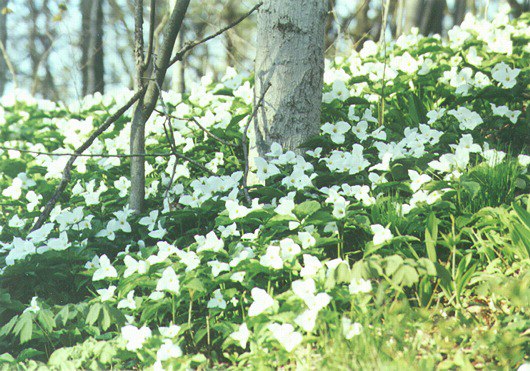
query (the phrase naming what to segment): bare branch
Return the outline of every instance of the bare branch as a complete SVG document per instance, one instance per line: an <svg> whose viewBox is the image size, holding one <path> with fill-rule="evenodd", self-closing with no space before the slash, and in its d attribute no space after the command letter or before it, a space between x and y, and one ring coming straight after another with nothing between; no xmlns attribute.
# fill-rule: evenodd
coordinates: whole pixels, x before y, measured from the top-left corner
<svg viewBox="0 0 530 371"><path fill-rule="evenodd" d="M186 43L184 47L179 51L176 54L170 61L169 66L170 66L179 61L184 57L184 55L197 46L206 42L222 34L228 30L236 26L253 13L264 3L262 1L254 6L251 10L241 17L232 23L227 26L208 36L198 41L194 42L190 42Z"/></svg>
<svg viewBox="0 0 530 371"><path fill-rule="evenodd" d="M0 39L0 49L2 53L4 59L9 70L13 77L13 82L16 89L18 87L18 83L16 75L15 70L9 57L2 41Z"/></svg>
<svg viewBox="0 0 530 371"><path fill-rule="evenodd" d="M251 201L248 192L248 188L247 184L249 171L249 166L248 143L248 130L251 123L254 119L260 107L263 103L265 96L271 85L270 81L264 88L259 99L247 121L243 132L242 143L245 165L243 178L242 185L246 200L250 205Z"/></svg>
<svg viewBox="0 0 530 371"><path fill-rule="evenodd" d="M145 94L145 89L141 89L134 94L129 100L129 101L120 108L112 115L99 127L91 135L75 152L70 158L64 168L61 181L51 198L47 203L37 221L32 228L31 231L33 231L40 228L47 219L55 205L66 188L70 180L72 167L76 159L87 149L91 146L96 139L116 121L137 101Z"/></svg>

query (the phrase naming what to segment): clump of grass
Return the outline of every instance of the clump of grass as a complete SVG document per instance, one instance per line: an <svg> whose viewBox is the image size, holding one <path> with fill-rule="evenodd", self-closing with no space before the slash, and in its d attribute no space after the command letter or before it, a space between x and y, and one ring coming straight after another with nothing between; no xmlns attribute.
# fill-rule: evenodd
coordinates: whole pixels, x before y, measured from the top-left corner
<svg viewBox="0 0 530 371"><path fill-rule="evenodd" d="M521 171L517 161L513 160L504 161L492 167L486 163L482 163L473 168L466 176L461 179L461 184L464 186L459 199L459 206L462 211L473 213L485 207L497 207L504 204L510 204L515 200L516 190L516 183Z"/></svg>

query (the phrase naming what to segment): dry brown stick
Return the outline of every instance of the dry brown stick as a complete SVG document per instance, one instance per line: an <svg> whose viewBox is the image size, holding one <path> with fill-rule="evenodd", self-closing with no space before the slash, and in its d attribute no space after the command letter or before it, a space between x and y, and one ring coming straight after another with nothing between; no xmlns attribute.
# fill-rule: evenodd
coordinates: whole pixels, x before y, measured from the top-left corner
<svg viewBox="0 0 530 371"><path fill-rule="evenodd" d="M244 169L244 173L242 182L242 186L244 194L246 199L249 204L252 202L248 193L247 180L248 182L249 166L248 141L248 137L247 135L249 127L252 121L255 117L259 108L263 103L266 94L271 85L270 81L264 88L258 101L250 115L244 128L242 139L242 145L245 165Z"/></svg>
<svg viewBox="0 0 530 371"><path fill-rule="evenodd" d="M182 49L176 53L176 55L170 60L169 67L178 61L181 61L185 54L195 47L208 41L220 35L230 29L236 26L253 13L264 3L262 2L257 4L244 15L232 23L225 27L212 34L211 34L200 40L195 42L190 42L186 43Z"/></svg>
<svg viewBox="0 0 530 371"><path fill-rule="evenodd" d="M31 229L31 231L37 230L42 226L49 216L55 205L66 188L70 180L72 167L75 161L85 150L89 148L96 139L116 121L138 100L142 97L145 92L145 89L141 89L134 94L125 105L124 105L112 115L99 127L91 135L75 152L70 158L64 168L62 178L54 193L45 206L37 221Z"/></svg>

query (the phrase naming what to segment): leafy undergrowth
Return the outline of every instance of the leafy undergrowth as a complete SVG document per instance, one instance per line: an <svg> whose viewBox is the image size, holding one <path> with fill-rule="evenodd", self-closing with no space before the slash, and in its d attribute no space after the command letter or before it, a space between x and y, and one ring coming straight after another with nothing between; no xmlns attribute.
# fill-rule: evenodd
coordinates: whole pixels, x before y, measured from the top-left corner
<svg viewBox="0 0 530 371"><path fill-rule="evenodd" d="M527 145L530 138L528 105L530 17L511 22L501 13L492 24L467 17L462 27L450 30L448 42L435 37L403 36L384 51L368 40L359 54L327 63L321 135L310 140L300 154L284 150L275 143L266 158L256 160L255 178L262 184L249 188L249 203L241 187L244 162L240 136L251 110L252 92L251 79L229 70L219 85L205 78L185 97L167 91L158 110L174 117L154 116L147 125L147 149L158 156L147 157L147 214L135 216L127 207L128 157L81 157L76 162L71 183L46 225L30 234L29 229L57 185L68 157L4 150L1 155L0 314L0 362L5 369L58 368L264 368L268 367L397 369L496 368L510 369L528 362L530 327L530 207ZM29 151L63 153L73 151L131 92L110 96L93 96L68 107L18 93L2 97L0 111L1 146ZM86 152L109 155L128 153L129 111ZM168 137L190 161L168 156ZM165 123L174 130L169 137L164 132Z"/></svg>

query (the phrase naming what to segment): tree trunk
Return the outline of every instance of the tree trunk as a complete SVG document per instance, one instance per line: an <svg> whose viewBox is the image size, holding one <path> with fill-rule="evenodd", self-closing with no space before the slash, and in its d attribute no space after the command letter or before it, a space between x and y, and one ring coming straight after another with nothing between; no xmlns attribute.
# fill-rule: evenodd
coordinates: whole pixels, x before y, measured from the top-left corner
<svg viewBox="0 0 530 371"><path fill-rule="evenodd" d="M357 51L361 50L363 45L363 41L367 37L369 37L369 34L372 27L372 24L368 16L368 14L370 7L370 0L365 2L360 2L358 7L356 8L355 13L357 15L356 20L356 26L353 32L353 37Z"/></svg>
<svg viewBox="0 0 530 371"><path fill-rule="evenodd" d="M236 50L234 41L232 33L235 32L233 29L227 31L224 36L226 43L226 66L235 66L237 61L235 55ZM233 0L228 0L225 6L222 14L222 18L225 24L229 24L233 22L238 17L237 6L237 2Z"/></svg>
<svg viewBox="0 0 530 371"><path fill-rule="evenodd" d="M179 93L184 94L186 91L185 74L185 70L186 66L185 65L186 60L184 57L182 60L175 63L174 68L172 75L172 79L171 84L173 90ZM184 45L184 23L180 32L177 38L176 47L177 50L181 50Z"/></svg>
<svg viewBox="0 0 530 371"><path fill-rule="evenodd" d="M420 13L419 10L420 4L420 0L404 0L405 2L403 10L404 10L404 18L403 33L406 34L410 33L412 28L418 26L418 17Z"/></svg>
<svg viewBox="0 0 530 371"><path fill-rule="evenodd" d="M420 33L424 35L435 34L441 34L443 29L443 19L445 10L447 5L445 0L422 0L421 3L420 9L422 9L417 20Z"/></svg>
<svg viewBox="0 0 530 371"><path fill-rule="evenodd" d="M286 150L295 150L310 137L319 133L324 63L324 36L326 21L327 2L320 0L301 0L297 1L277 0L266 0L258 12L258 35L255 74L255 94L256 100L260 98L265 88L271 83L262 105L258 110L250 140L250 160L258 155L262 156L269 151L271 143L277 142Z"/></svg>
<svg viewBox="0 0 530 371"><path fill-rule="evenodd" d="M455 0L454 8L453 13L453 24L456 25L460 25L462 22L465 16L467 9L467 0Z"/></svg>
<svg viewBox="0 0 530 371"><path fill-rule="evenodd" d="M0 0L0 41L4 47L6 51L8 50L7 45L7 38L8 34L7 27L7 11L1 11L5 8L7 8L7 0ZM8 69L7 64L4 57L0 51L0 96L2 96L4 92L7 81L7 73Z"/></svg>
<svg viewBox="0 0 530 371"><path fill-rule="evenodd" d="M145 67L143 63L143 46L142 29L143 15L140 15L136 25L135 34L135 48L137 75L137 85L142 86L147 83L146 95L137 103L134 113L131 127L130 146L130 153L143 155L145 152L145 125L156 106L160 92L159 90L163 84L173 51L176 40L189 4L190 0L178 0L173 9L164 34L164 41L157 55L155 66L148 79L143 79L142 76ZM140 212L143 210L145 194L145 157L131 157L131 185L129 203L130 208L136 212ZM142 0L137 0L137 4L143 4Z"/></svg>
<svg viewBox="0 0 530 371"><path fill-rule="evenodd" d="M81 65L83 85L82 91L83 95L93 94L96 92L104 93L104 63L103 40L103 0L84 0L81 2L82 24L81 36L82 56L82 67Z"/></svg>

